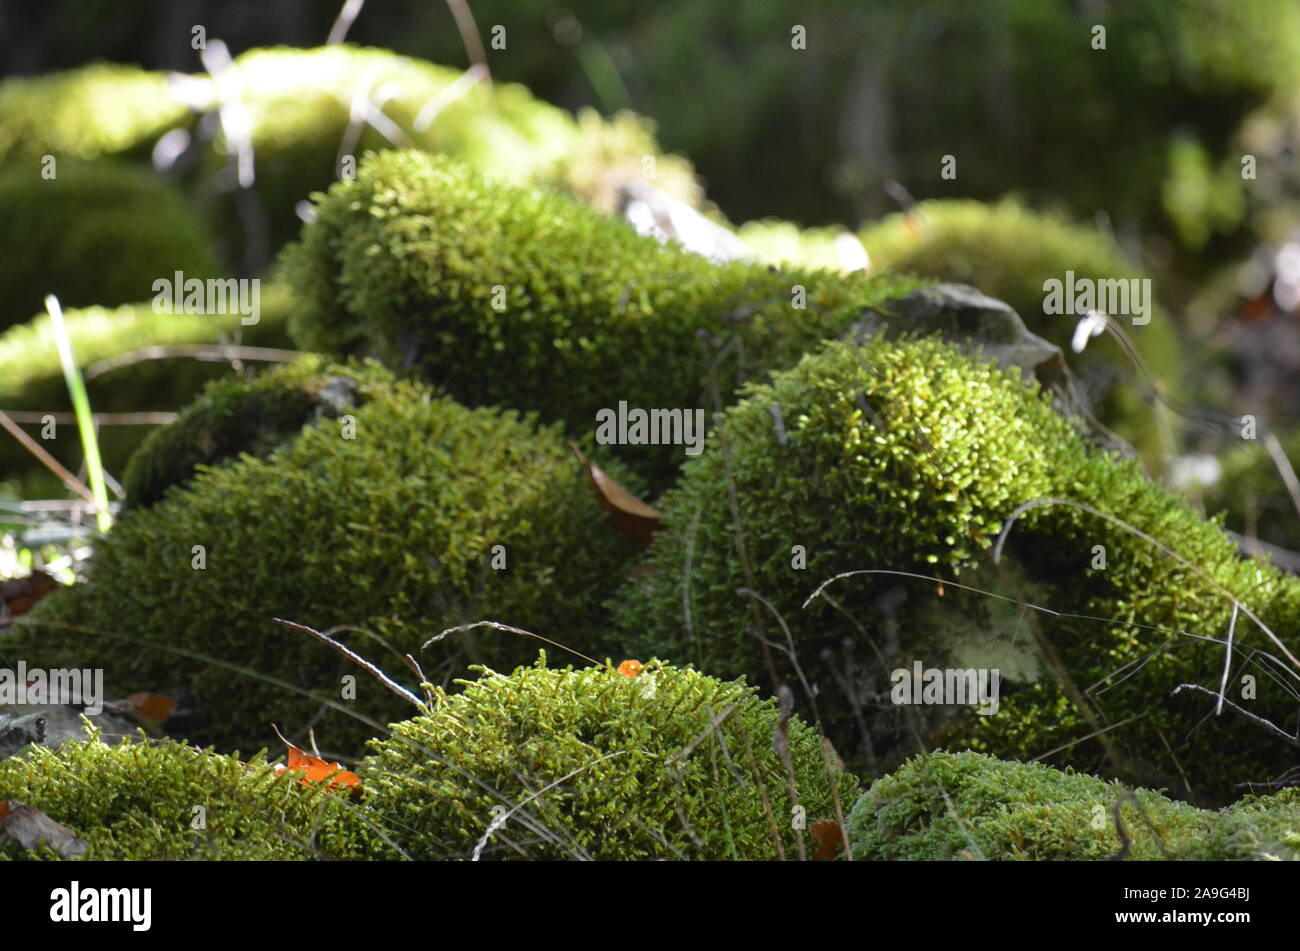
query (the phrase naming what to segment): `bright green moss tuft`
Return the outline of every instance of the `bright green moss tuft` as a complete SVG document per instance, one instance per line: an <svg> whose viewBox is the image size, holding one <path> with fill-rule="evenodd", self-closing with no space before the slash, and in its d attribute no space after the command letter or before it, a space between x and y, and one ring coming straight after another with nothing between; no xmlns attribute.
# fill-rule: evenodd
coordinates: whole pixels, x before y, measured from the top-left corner
<svg viewBox="0 0 1300 951"><path fill-rule="evenodd" d="M258 324L243 326L240 317L155 313L150 302L111 309L96 307L64 311L65 323L76 359L85 374L102 361L153 349L232 342L252 346L283 347L288 343L285 332L288 297L287 288L268 283L261 286L261 316ZM100 413L174 412L185 406L207 381L231 372L230 361L197 360L187 354L128 362L86 380L92 411ZM0 409L12 413L71 414L72 408L48 315L43 314L0 335ZM0 481L14 480L22 495L33 499L64 494L61 483L6 433L0 441ZM99 431L101 455L108 471L121 479L129 458L150 430L148 425L103 425ZM74 422L58 424L51 439L42 439L40 422L22 422L26 431L60 462L75 472L81 468L83 451Z"/></svg>
<svg viewBox="0 0 1300 951"><path fill-rule="evenodd" d="M1137 465L1087 447L1073 426L1015 372L974 360L935 340L892 343L875 338L862 347L833 343L766 385L750 387L701 455L687 464L679 488L660 503L666 525L649 553L654 571L627 585L618 609L631 649L766 684L772 680L754 626L784 647L783 618L805 674L821 688L818 704L832 737L849 760L875 772L924 743L972 747L1012 758L1031 758L1064 747L1050 759L1208 800L1232 798L1234 782L1269 779L1288 762L1278 744L1251 724L1225 715L1202 722L1211 705L1202 698L1169 695L1180 681L1218 686L1223 649L1207 639L1226 635L1234 592L1285 639L1300 622L1300 584L1257 561L1240 560L1230 538L1145 477ZM892 671L924 667L999 668L1002 678L999 710L989 717L951 706L904 706L892 702ZM1295 707L1285 663L1248 662L1242 648L1278 650L1242 617L1232 683L1248 672L1258 680L1251 712L1287 723ZM1045 498L1070 499L1122 519L1168 546L1195 571L1107 519L1063 505L1031 509L1013 527L1001 572L987 558L1003 522L1022 503ZM925 580L933 575L1097 620L1022 611L1019 605ZM1087 703L1082 712L1056 678L1060 670L1037 642L1038 629ZM1105 760L1097 740L1073 741L1140 713L1141 719L1105 733L1119 761ZM728 478L733 481L752 585L738 551ZM887 572L841 579L805 608L803 603L823 581L855 569ZM783 649L770 652L781 680L799 683ZM771 606L755 606L741 589L755 589ZM773 420L783 419L784 444Z"/></svg>
<svg viewBox="0 0 1300 951"><path fill-rule="evenodd" d="M358 808L322 785L304 786L297 774L277 773L261 754L247 762L209 750L199 750L168 740L104 745L95 733L89 741L68 743L58 749L40 747L0 762L0 800L13 800L39 809L89 842L85 860L285 860L334 859L365 850L382 855L384 847L373 845L369 829ZM13 839L0 841L0 859L53 857L48 848L26 851ZM207 828L193 828L200 814Z"/></svg>
<svg viewBox="0 0 1300 951"><path fill-rule="evenodd" d="M39 174L42 157L53 154L61 163L66 159L94 159L112 155L146 160L155 142L165 131L188 123L188 110L171 96L165 74L123 65L101 63L33 78L13 77L0 82L0 165L19 165L32 174Z"/></svg>
<svg viewBox="0 0 1300 951"><path fill-rule="evenodd" d="M875 274L887 270L971 285L1015 308L1030 330L1060 347L1097 404L1097 417L1147 453L1149 464L1157 464L1168 447L1160 444L1151 406L1142 400L1142 375L1110 334L1090 340L1082 354L1074 354L1070 345L1080 316L1044 314L1045 282L1052 278L1065 283L1067 271L1091 280L1145 278L1149 275L1126 258L1096 230L1072 224L1060 216L1033 212L1012 199L993 204L970 201L925 201L910 215L893 215L861 233ZM1131 338L1151 374L1169 391L1181 390L1178 335L1170 316L1157 302L1148 298L1150 323L1134 326L1127 315L1113 315L1121 328Z"/></svg>
<svg viewBox="0 0 1300 951"><path fill-rule="evenodd" d="M151 297L154 281L183 271L187 279L219 276L212 255L212 239L180 191L149 172L122 165L101 163L81 164L60 162L56 178L45 180L37 164L0 170L0 219L5 225L0 246L0 285L6 292L0 311L0 330L42 310L46 294L55 294L65 308L92 305L116 305Z"/></svg>
<svg viewBox="0 0 1300 951"><path fill-rule="evenodd" d="M547 669L544 658L507 676L489 671L454 697L438 690L433 714L397 724L359 769L377 820L413 858L469 858L496 815L508 816L482 850L486 858L703 859L773 859L800 855L790 816L795 806L803 806L808 822L836 818L835 795L847 810L856 788L851 774L828 771L817 735L796 717L787 726L795 789L773 745L780 717L774 700L760 700L742 681L723 682L689 669L650 663L633 679L607 667ZM815 848L804 833L805 848Z"/></svg>
<svg viewBox="0 0 1300 951"><path fill-rule="evenodd" d="M448 160L412 152L388 152L368 158L355 181L339 182L317 204L318 219L287 252L285 273L299 291L290 330L303 348L335 353L365 346L391 366L412 366L466 403L512 405L564 423L574 435L593 431L596 411L627 401L636 407L712 407L708 370L724 340L737 339L718 371L720 396L726 400L738 379L794 362L805 348L847 327L866 307L915 286L910 282L822 272L781 272L748 263L719 267L676 246L664 246L563 196L505 186ZM683 457L681 446L623 448L621 457L642 471L671 472Z"/></svg>
<svg viewBox="0 0 1300 951"><path fill-rule="evenodd" d="M249 380L227 379L212 382L194 402L187 406L175 423L154 430L132 457L122 483L130 505L152 505L162 498L167 488L187 481L199 465L214 465L245 452L262 458L290 439L307 423L326 416L336 419L350 412L363 398L368 385L390 386L395 379L373 363L364 369L329 367L323 358L311 354L297 363Z"/></svg>
<svg viewBox="0 0 1300 951"><path fill-rule="evenodd" d="M981 754L937 752L910 760L894 774L878 779L854 806L846 825L856 860L1099 860L1117 856L1134 860L1173 859L1232 860L1300 857L1300 800L1292 789L1273 796L1248 798L1220 812L1202 810L1147 789L1130 790L1118 783L1032 763L1003 762ZM1122 836L1114 818L1117 804L1123 826Z"/></svg>
<svg viewBox="0 0 1300 951"><path fill-rule="evenodd" d="M455 625L490 619L554 637L589 653L604 624L601 604L621 575L630 544L611 528L586 476L559 436L505 410L469 410L414 383L392 383L386 373L338 367L320 372L359 380L359 404L348 419L322 418L263 459L247 455L207 468L152 507L130 510L97 548L89 581L45 600L6 645L6 653L40 666L103 666L110 695L182 689L197 720L190 735L206 742L249 748L274 742L269 724L278 722L291 738L313 723L323 749L344 750L375 731L325 704L329 700L380 724L406 711L402 702L352 663L304 634L274 623L276 616L331 631L401 680L410 677L404 655L413 652L435 683L460 673L469 661L511 666L535 656L537 641L492 630L462 632L423 652L424 641ZM346 675L356 677L356 701L345 696Z"/></svg>

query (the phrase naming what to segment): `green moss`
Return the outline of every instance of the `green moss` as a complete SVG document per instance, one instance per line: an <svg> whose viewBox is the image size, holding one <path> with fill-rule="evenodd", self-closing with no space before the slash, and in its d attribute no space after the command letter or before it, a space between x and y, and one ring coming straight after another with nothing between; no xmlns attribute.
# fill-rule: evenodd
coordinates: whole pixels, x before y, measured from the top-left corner
<svg viewBox="0 0 1300 951"><path fill-rule="evenodd" d="M157 138L168 130L188 123L188 110L170 95L166 74L123 65L100 63L32 78L14 77L0 82L0 165L20 165L32 175L39 173L41 158L53 154L61 163L66 159L95 159L111 155L146 160Z"/></svg>
<svg viewBox="0 0 1300 951"><path fill-rule="evenodd" d="M564 423L575 434L592 432L598 409L617 407L621 399L640 407L710 407L709 368L723 340L737 339L719 371L719 388L725 400L738 377L755 376L795 360L804 348L845 328L868 306L916 285L912 282L800 271L779 272L748 263L719 267L676 246L664 246L563 196L502 185L451 161L413 152L388 152L368 158L355 181L338 182L317 204L318 219L286 253L285 272L298 292L290 330L303 348L336 353L365 346L391 366L413 367L466 403L512 405ZM681 446L623 448L621 457L636 469L665 476L683 459ZM806 308L796 309L796 286L806 292Z"/></svg>
<svg viewBox="0 0 1300 951"><path fill-rule="evenodd" d="M611 528L588 479L559 436L507 411L467 409L414 383L394 383L386 373L337 367L320 372L358 381L357 409L341 419L323 418L262 459L246 455L200 472L153 507L130 510L97 548L89 581L46 599L15 633L5 652L45 666L104 666L110 695L182 689L196 715L192 738L245 749L273 742L268 723L279 723L291 738L312 723L324 749L354 748L374 731L326 702L381 723L405 711L401 701L352 663L304 634L273 623L276 616L338 633L352 647L404 680L407 652L417 655L429 677L439 682L475 661L509 666L535 656L535 640L484 629L458 634L423 652L424 641L455 625L483 620L512 624L590 652L605 623L600 605L620 576L631 545ZM205 568L195 568L195 546L204 546ZM356 678L355 701L347 695L347 676ZM495 554L505 554L505 568L492 566ZM291 368L279 372L290 380L303 371Z"/></svg>
<svg viewBox="0 0 1300 951"><path fill-rule="evenodd" d="M89 842L85 860L270 860L335 859L364 847L379 853L383 847L362 846L370 840L369 829L358 810L340 795L326 791L324 784L305 786L299 774L277 773L261 753L248 762L170 741L140 741L105 745L96 733L87 741L72 741L57 749L39 747L0 763L0 800L12 799L39 809ZM52 858L49 847L25 852L13 838L0 842L0 859Z"/></svg>
<svg viewBox="0 0 1300 951"><path fill-rule="evenodd" d="M150 303L129 305L114 309L95 307L65 311L64 317L74 355L84 374L99 362L148 348L216 344L223 341L252 346L283 347L288 344L285 328L289 294L285 287L267 283L262 286L260 322L244 326L239 317L155 313ZM209 381L232 370L229 361L201 361L185 355L133 362L99 373L86 382L92 410L97 413L170 412L180 410ZM0 334L0 409L13 413L72 413L49 316L44 314ZM21 495L30 498L62 496L63 486L7 433L0 440L0 480L13 480ZM101 454L108 472L121 476L130 457L149 431L148 425L105 425L99 431ZM29 434L74 473L81 468L82 448L74 423L57 424L52 439L41 439L41 423L22 423Z"/></svg>
<svg viewBox="0 0 1300 951"><path fill-rule="evenodd" d="M7 291L0 313L0 330L42 310L45 295L54 293L64 307L123 304L153 295L153 282L182 270L188 279L219 276L212 255L212 240L180 191L148 172L126 166L102 163L80 164L60 162L56 178L45 180L38 165L0 170L0 218L5 224L0 252L0 285Z"/></svg>
<svg viewBox="0 0 1300 951"><path fill-rule="evenodd" d="M1148 479L1136 464L1087 447L1070 421L1055 413L1037 387L933 340L894 343L874 338L861 347L832 343L766 385L750 387L701 455L687 464L679 488L659 504L665 523L649 554L654 569L628 585L619 602L620 625L632 650L770 684L765 654L751 630L761 616L769 638L784 646L783 618L804 672L822 690L818 704L836 744L852 763L884 767L917 745L968 746L1017 759L1056 751L1053 760L1206 799L1232 798L1232 783L1270 777L1287 765L1279 745L1250 724L1225 716L1202 722L1209 706L1199 698L1169 694L1183 680L1216 687L1224 659L1221 647L1205 639L1225 636L1232 611L1223 589L1242 599L1285 639L1300 620L1300 583L1257 561L1241 560L1231 539ZM925 667L999 667L1003 676L998 714L978 717L968 708L894 705L890 673L920 660ZM1287 723L1295 705L1282 672L1237 653L1233 681L1249 672L1259 681L1251 712ZM1193 570L1111 521L1066 505L1032 508L1013 527L1001 571L989 565L988 553L1004 521L1021 502L1066 498L1124 520L1175 551ZM951 586L886 573L837 580L826 598L803 604L821 583L843 572L865 569L938 576L1084 617L1044 614ZM1244 617L1235 630L1239 647L1277 651ZM746 576L733 525L729 468L753 580ZM1076 742L1105 724L1118 761L1104 763L1098 740ZM1088 699L1083 713L1056 679L1062 668ZM782 681L799 683L784 651L773 648L773 663ZM755 589L771 607L755 607L740 589ZM1044 655L1037 629L1062 666ZM783 419L784 442L773 420Z"/></svg>
<svg viewBox="0 0 1300 951"><path fill-rule="evenodd" d="M759 699L742 681L722 682L689 669L650 663L633 679L607 667L547 669L544 658L507 676L487 671L454 697L438 690L433 714L396 724L359 770L378 819L414 858L469 857L495 817L506 816L482 852L488 858L701 859L765 860L799 855L792 819L795 806L802 806L808 823L835 818L834 795L847 807L856 787L852 775L827 769L817 735L796 717L787 724L795 790L774 747L779 717L775 701Z"/></svg>
<svg viewBox="0 0 1300 951"><path fill-rule="evenodd" d="M1202 810L1147 789L1130 790L1118 783L1032 763L1003 762L980 754L938 752L909 760L899 771L876 781L854 806L846 825L856 860L1098 860L1120 855L1131 860L1187 859L1232 860L1300 857L1300 800L1293 789L1268 797L1250 797L1222 811ZM1123 825L1122 836L1114 821L1116 805Z"/></svg>
<svg viewBox="0 0 1300 951"><path fill-rule="evenodd" d="M1143 450L1149 464L1158 466L1169 447L1163 444L1152 409L1141 397L1144 387L1132 382L1144 378L1110 334L1090 340L1082 354L1073 353L1070 345L1080 316L1044 314L1045 282L1053 278L1064 283L1068 271L1091 280L1147 278L1147 273L1126 258L1095 229L1075 225L1058 215L1033 212L1009 198L993 205L970 201L924 201L912 215L892 215L861 234L875 273L890 270L972 285L1015 308L1031 331L1058 345L1096 404L1098 418ZM1127 316L1115 315L1117 323L1133 342L1150 372L1169 392L1181 391L1180 343L1171 316L1154 300L1150 300L1150 323L1134 326Z"/></svg>
<svg viewBox="0 0 1300 951"><path fill-rule="evenodd" d="M214 465L245 452L262 458L290 439L308 422L324 416L339 418L355 407L360 382L367 379L391 383L393 378L372 365L364 369L329 368L323 358L311 354L296 364L249 380L226 379L211 382L194 402L188 405L173 424L154 430L132 457L122 482L130 505L152 505L163 497L166 489L189 480L199 465Z"/></svg>

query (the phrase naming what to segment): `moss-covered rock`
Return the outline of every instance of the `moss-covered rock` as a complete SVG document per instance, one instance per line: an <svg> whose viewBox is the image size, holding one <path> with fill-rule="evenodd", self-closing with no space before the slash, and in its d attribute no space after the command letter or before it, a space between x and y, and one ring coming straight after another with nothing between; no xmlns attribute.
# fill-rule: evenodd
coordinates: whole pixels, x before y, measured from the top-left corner
<svg viewBox="0 0 1300 951"><path fill-rule="evenodd" d="M248 346L283 347L288 344L286 328L289 293L285 286L266 283L261 288L259 323L244 326L239 316L156 313L150 302L114 308L93 307L65 311L64 318L74 356L85 375L96 369L86 383L92 411L99 413L178 412L209 380L231 373L232 363L226 360L198 360L184 351L184 347L236 343ZM0 335L0 409L12 413L71 414L72 409L49 316L43 314ZM0 481L9 481L20 494L29 498L58 497L65 491L57 479L7 433L0 441ZM102 460L108 472L121 477L131 455L150 431L148 425L103 425L98 432ZM22 427L64 466L75 472L81 468L83 449L74 423L57 423L51 439L42 438L43 424L23 417ZM149 358L100 369L98 364L149 349L161 348ZM163 356L173 346L177 355Z"/></svg>
<svg viewBox="0 0 1300 951"><path fill-rule="evenodd" d="M1150 279L1141 267L1129 261L1097 230L1072 224L1060 215L1033 212L1013 199L990 204L972 201L935 201L921 203L913 213L892 215L861 233L874 273L890 270L976 286L985 293L1008 303L1035 333L1062 348L1074 372L1090 394L1100 420L1143 450L1148 463L1158 466L1172 449L1155 416L1162 411L1142 398L1149 383L1110 333L1089 341L1081 354L1074 353L1071 344L1080 315L1044 313L1045 281L1067 282L1067 272L1095 281L1114 279ZM1168 393L1181 391L1180 339L1171 317L1154 297L1158 289L1151 285L1149 324L1133 325L1127 314L1113 317L1136 347L1147 370Z"/></svg>
<svg viewBox="0 0 1300 951"><path fill-rule="evenodd" d="M781 718L774 700L762 700L742 681L722 682L693 670L648 662L634 678L606 666L548 670L544 658L507 676L489 671L454 696L436 690L433 713L397 724L359 769L377 822L414 858L469 858L496 820L481 854L487 858L700 859L797 859L800 846L816 851L807 833L794 830L795 807L801 807L807 823L836 818L836 796L846 810L855 791L854 777L826 763L817 734L796 717L785 724L793 779L775 748Z"/></svg>
<svg viewBox="0 0 1300 951"><path fill-rule="evenodd" d="M0 235L0 287L5 287L5 298L0 308L0 330L41 311L46 294L56 294L64 307L122 304L149 298L155 281L181 271L188 279L217 277L212 238L181 192L148 171L111 163L79 163L61 161L55 178L44 179L38 162L0 170L0 220L6 223Z"/></svg>
<svg viewBox="0 0 1300 951"><path fill-rule="evenodd" d="M1217 687L1223 662L1222 646L1232 612L1231 592L1286 639L1300 618L1300 583L1258 561L1241 559L1229 537L1144 476L1137 464L1087 447L1073 423L1053 410L1036 386L934 340L892 342L876 337L859 347L834 342L763 386L751 386L660 506L667 527L654 538L649 571L627 586L618 609L630 649L770 685L769 663L754 630L763 623L778 679L800 683L784 649L791 646L808 678L820 686L819 711L849 762L880 768L921 744L972 747L1019 759L1055 752L1052 763L1071 763L1200 798L1230 798L1234 782L1269 778L1288 763L1279 745L1249 723L1225 715L1206 722L1203 699L1169 694L1183 680ZM892 702L892 671L933 668L998 668L1002 678L999 710L989 717L953 706L909 706ZM1247 672L1259 681L1250 711L1286 723L1295 703L1285 683L1295 673L1236 652L1233 685ZM1109 517L1061 504L1031 508L1013 526L1000 570L987 557L1003 523L1022 502L1056 498L1092 507ZM1238 647L1280 651L1243 617L1235 630ZM822 597L803 604L820 584L845 571L880 571L839 580ZM926 579L931 576L994 591L1006 601ZM1025 611L1019 598L1063 614ZM1124 520L1150 537L1136 536L1111 519ZM1109 724L1104 740L1081 740Z"/></svg>
<svg viewBox="0 0 1300 951"><path fill-rule="evenodd" d="M335 859L356 854L384 855L358 807L323 784L302 784L300 773L278 772L261 754L248 761L166 740L105 745L95 734L89 740L70 742L57 749L39 747L0 762L0 801L13 800L38 809L88 842L85 860L286 860ZM54 857L48 846L27 851L13 838L0 838L0 859Z"/></svg>
<svg viewBox="0 0 1300 951"><path fill-rule="evenodd" d="M292 739L313 723L324 749L353 748L376 728L352 720L347 711L380 724L404 711L402 702L356 666L306 635L274 623L276 617L335 632L355 649L402 679L406 652L418 655L429 677L440 683L474 661L509 666L535 656L535 641L494 630L465 631L422 653L422 643L454 625L489 619L515 625L590 652L604 624L601 603L620 577L631 544L610 527L586 475L558 435L508 411L467 409L414 383L393 383L387 373L338 367L320 372L356 382L356 408L336 420L324 415L263 459L246 454L200 472L153 507L129 510L97 550L88 582L46 599L8 641L5 652L45 666L101 666L111 695L182 689L196 717L188 734L205 742L248 748L273 742L269 724L278 722ZM301 369L276 371L293 380Z"/></svg>
<svg viewBox="0 0 1300 951"><path fill-rule="evenodd" d="M38 173L42 157L52 155L59 159L94 159L112 156L135 160L146 160L159 136L190 121L189 110L171 95L166 75L125 65L99 63L36 77L12 77L0 82L0 165L18 165Z"/></svg>
<svg viewBox="0 0 1300 951"><path fill-rule="evenodd" d="M811 271L780 272L749 263L717 266L676 246L664 246L561 195L506 186L446 159L413 152L386 152L367 159L356 180L337 183L317 204L318 218L285 254L285 274L298 291L290 330L303 348L336 353L365 346L391 366L413 367L466 403L512 405L565 423L573 435L593 432L597 411L626 401L635 408L711 407L709 368L724 340L738 342L717 373L724 401L739 379L792 363L805 348L847 327L866 307L915 286L914 282ZM683 459L681 446L622 447L621 457L636 469L664 476Z"/></svg>
<svg viewBox="0 0 1300 951"><path fill-rule="evenodd" d="M1032 763L1003 762L981 754L937 752L910 760L894 774L878 779L854 806L846 825L855 860L1095 860L1118 857L1134 860L1300 859L1300 791L1292 789L1272 796L1250 797L1222 811L1203 810L1147 789L1131 790L1116 782ZM1114 821L1117 806L1123 830Z"/></svg>
<svg viewBox="0 0 1300 951"><path fill-rule="evenodd" d="M211 466L244 453L263 458L298 433L305 424L324 416L337 419L356 407L363 381L393 383L393 377L372 364L366 367L329 367L324 358L311 354L295 364L248 380L225 379L212 382L195 401L187 405L175 423L153 430L133 456L122 481L129 505L151 505L160 500L168 488L188 481L200 465Z"/></svg>

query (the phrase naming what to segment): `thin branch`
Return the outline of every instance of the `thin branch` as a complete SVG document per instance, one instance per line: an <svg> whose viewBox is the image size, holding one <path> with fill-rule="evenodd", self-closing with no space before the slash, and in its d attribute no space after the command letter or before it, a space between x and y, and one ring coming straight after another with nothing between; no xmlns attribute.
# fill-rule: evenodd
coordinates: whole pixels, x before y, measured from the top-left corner
<svg viewBox="0 0 1300 951"><path fill-rule="evenodd" d="M338 651L371 674L381 683L397 695L411 703L423 712L427 709L424 703L412 693L399 685L376 666L334 639L305 625L279 618L271 618L277 623L303 632Z"/></svg>
<svg viewBox="0 0 1300 951"><path fill-rule="evenodd" d="M84 372L86 381L122 367L145 361L178 357L188 357L210 361L233 359L269 362L291 362L302 355L301 351L287 349L221 344L182 344L149 346L98 361Z"/></svg>
<svg viewBox="0 0 1300 951"><path fill-rule="evenodd" d="M1183 683L1177 686L1171 694L1175 696L1184 689L1199 693L1212 697L1216 697L1221 704L1292 746L1300 749L1300 735L1289 734L1269 721L1245 710L1218 694L1198 684Z"/></svg>

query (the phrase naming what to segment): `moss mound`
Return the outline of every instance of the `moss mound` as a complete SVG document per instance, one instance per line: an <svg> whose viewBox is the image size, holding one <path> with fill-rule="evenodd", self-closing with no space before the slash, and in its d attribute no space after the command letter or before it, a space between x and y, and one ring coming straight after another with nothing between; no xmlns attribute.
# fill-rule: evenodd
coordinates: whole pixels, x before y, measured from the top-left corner
<svg viewBox="0 0 1300 951"><path fill-rule="evenodd" d="M0 250L0 284L7 292L0 314L0 330L43 310L44 296L54 293L64 307L117 305L150 297L154 281L181 271L188 277L205 279L219 275L212 256L212 239L181 192L150 173L121 164L60 162L55 179L43 179L38 165L9 168L0 172L0 218L6 225Z"/></svg>
<svg viewBox="0 0 1300 951"><path fill-rule="evenodd" d="M61 658L104 668L111 695L182 689L197 717L189 734L225 748L270 745L274 721L293 739L312 722L325 750L352 748L373 732L328 703L381 724L404 710L401 701L350 662L304 634L273 623L276 616L330 631L401 678L406 652L418 655L429 677L438 682L472 662L511 665L536 655L532 640L489 630L463 633L421 653L425 640L455 625L483 620L502 621L588 649L604 624L600 605L620 575L630 544L610 527L586 477L559 436L505 410L469 410L414 383L393 383L387 373L335 367L320 372L357 382L356 409L338 419L320 418L263 459L247 455L207 468L155 506L128 511L97 550L89 582L50 597L17 628L6 652L62 667ZM277 371L292 380L300 368Z"/></svg>
<svg viewBox="0 0 1300 951"><path fill-rule="evenodd" d="M1017 311L1030 330L1060 347L1096 405L1098 417L1147 453L1150 462L1158 464L1162 450L1150 407L1141 397L1144 388L1127 381L1140 374L1110 333L1089 342L1081 355L1070 348L1079 316L1044 314L1045 282L1052 278L1065 283L1067 271L1092 280L1147 278L1140 267L1124 258L1097 230L1072 224L1059 215L1032 211L1008 198L993 205L972 201L924 201L912 215L892 215L860 234L875 272L889 270L973 285L988 295L1006 302ZM1150 373L1169 390L1180 390L1180 341L1171 317L1152 299L1149 324L1133 326L1127 316L1115 315L1118 323L1136 346Z"/></svg>
<svg viewBox="0 0 1300 951"><path fill-rule="evenodd" d="M286 329L288 290L270 283L262 285L260 322L244 326L239 317L156 313L149 302L114 308L95 307L65 311L64 318L74 355L85 374L101 362L150 349L232 342L250 346L283 347L288 344ZM209 380L231 372L231 363L182 355L124 363L98 373L86 381L92 410L97 413L172 412L182 409ZM49 316L43 314L0 335L0 409L13 413L72 413ZM59 482L7 433L0 442L0 478L16 480L19 493L30 498L61 496L65 491ZM102 425L99 431L101 455L107 471L121 477L129 458L149 432L148 425ZM52 439L43 439L40 422L22 422L26 431L60 462L75 472L81 468L82 448L74 422L58 423Z"/></svg>
<svg viewBox="0 0 1300 951"><path fill-rule="evenodd" d="M847 809L856 784L848 773L828 771L817 735L796 717L787 723L793 782L773 746L780 718L775 701L761 699L741 681L723 682L694 671L650 662L632 679L608 667L547 669L544 658L507 676L487 671L454 697L437 690L433 714L396 724L359 770L377 818L414 858L470 857L496 817L502 816L482 852L488 858L701 859L769 859L798 857L797 832L791 827L795 806L802 806L808 823L835 818L835 794Z"/></svg>
<svg viewBox="0 0 1300 951"><path fill-rule="evenodd" d="M1087 447L1071 422L1054 412L1036 386L933 340L888 342L876 337L861 347L832 343L766 385L749 387L701 456L688 462L679 488L660 504L666 524L649 553L653 570L626 587L618 609L630 649L767 684L772 680L755 625L765 623L778 678L799 683L784 651L783 618L805 674L822 685L821 713L849 762L879 768L917 744L968 745L1011 758L1030 758L1067 746L1052 759L1206 799L1232 798L1232 782L1269 779L1287 766L1278 744L1251 725L1225 716L1203 723L1207 702L1170 691L1183 680L1217 687L1224 651L1206 638L1225 637L1233 608L1224 590L1247 602L1283 638L1300 615L1300 584L1257 561L1240 559L1230 538L1142 475L1139 465ZM995 667L1002 673L1000 708L988 717L960 707L894 704L892 670ZM1248 673L1259 682L1249 710L1283 724L1293 708L1287 664L1236 653L1232 684ZM987 555L1003 523L1021 503L1052 498L1072 500L1126 521L1177 553L1183 563L1103 517L1061 504L1032 508L1019 519L1009 537L1003 570L991 568ZM933 575L1084 617L1026 613L1018 604L923 580ZM1279 651L1243 618L1236 630L1239 647ZM738 551L728 479L733 482L752 582ZM1142 718L1105 734L1113 755L1095 740L1068 745L1100 728L1140 714ZM836 581L825 597L803 604L820 584L844 571L884 571ZM753 603L740 589L753 588L767 603Z"/></svg>
<svg viewBox="0 0 1300 951"><path fill-rule="evenodd" d="M299 291L290 330L303 348L336 353L366 345L388 365L412 366L468 404L509 404L565 423L574 434L592 432L597 411L626 401L638 407L709 407L709 367L722 341L737 338L736 355L718 371L722 395L729 395L736 379L793 362L806 347L847 327L866 307L916 284L818 272L774 272L760 265L736 264L719 267L676 246L665 246L560 195L505 186L448 160L412 152L388 152L368 158L355 181L338 182L317 204L318 219L286 253L285 273ZM621 457L642 471L671 472L683 457L681 446L624 448ZM796 310L796 286L806 293L806 308Z"/></svg>
<svg viewBox="0 0 1300 951"><path fill-rule="evenodd" d="M169 487L189 481L199 465L211 466L244 453L263 458L295 435L306 424L325 415L337 419L355 409L362 384L368 381L391 384L395 378L373 364L365 368L330 368L324 358L311 354L295 364L248 380L226 379L211 382L197 399L186 407L175 422L152 432L131 459L122 482L129 504L148 506L160 500Z"/></svg>
<svg viewBox="0 0 1300 951"><path fill-rule="evenodd" d="M188 110L171 96L165 74L123 65L100 63L37 77L13 77L0 82L0 165L22 164L30 171L39 171L39 162L47 153L60 159L93 159L110 156L146 160L158 136L189 121Z"/></svg>
<svg viewBox="0 0 1300 951"><path fill-rule="evenodd" d="M277 773L261 753L248 762L210 750L199 750L168 740L104 745L95 733L87 742L69 742L57 750L43 747L0 762L0 800L13 800L39 809L89 842L85 860L281 860L334 859L362 849L369 838L368 828L356 808L321 784L303 785L300 774ZM26 851L13 838L0 839L0 859L52 858L49 847Z"/></svg>
<svg viewBox="0 0 1300 951"><path fill-rule="evenodd" d="M937 752L910 760L895 774L878 779L854 806L846 825L856 860L1098 860L1116 856L1137 860L1181 859L1220 860L1300 858L1300 800L1295 789L1265 797L1251 797L1219 812L1202 810L1147 789L1130 790L1118 783L1032 763L1003 762L981 754ZM1116 805L1122 822L1122 834L1114 820Z"/></svg>

